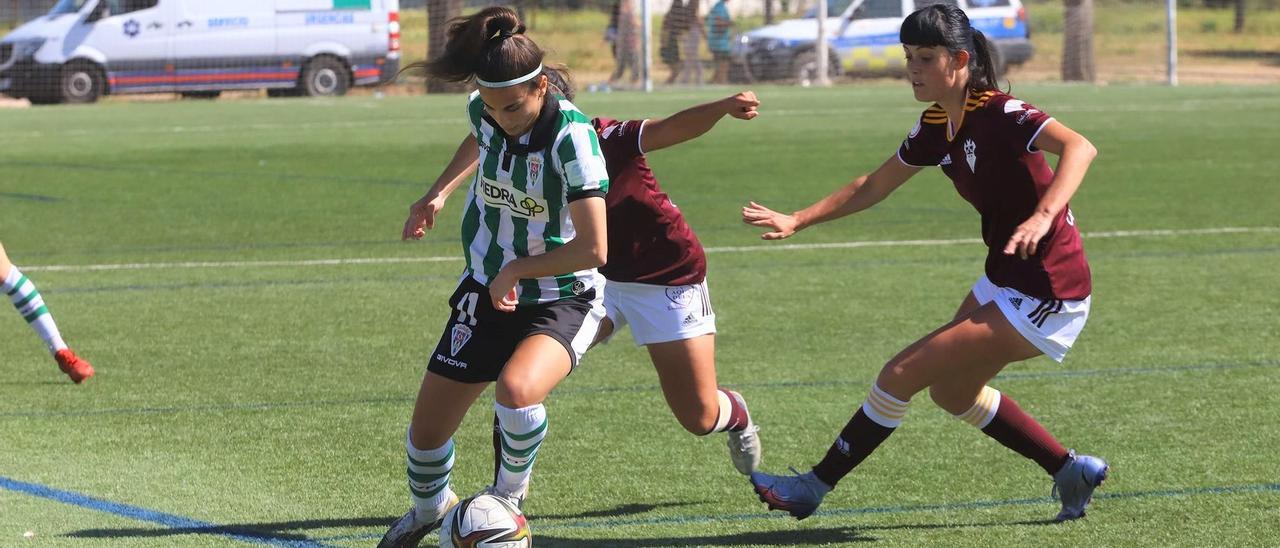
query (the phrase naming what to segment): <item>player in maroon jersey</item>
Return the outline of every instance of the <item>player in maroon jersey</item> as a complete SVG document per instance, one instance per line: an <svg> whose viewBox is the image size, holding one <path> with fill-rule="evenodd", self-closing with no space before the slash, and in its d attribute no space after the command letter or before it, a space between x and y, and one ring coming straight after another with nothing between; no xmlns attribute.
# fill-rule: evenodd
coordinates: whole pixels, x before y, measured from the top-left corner
<svg viewBox="0 0 1280 548"><path fill-rule="evenodd" d="M753 92L747 91L715 101L695 106L665 118L621 121L602 118L594 119L611 182L610 194L606 200L607 222L614 227L609 233L609 258L600 272L608 281L603 292L607 317L602 323L597 343L609 338L615 330L630 324L635 343L647 348L669 406L680 424L696 436L727 431L731 459L737 471L747 475L759 466L761 449L757 427L751 420L745 401L738 392L718 387L715 365L715 318L707 288L705 252L685 218L660 187L646 160L646 154L702 136L726 115L745 120L756 118L759 102Z"/></svg>
<svg viewBox="0 0 1280 548"><path fill-rule="evenodd" d="M659 186L645 159L645 153L680 144L704 134L726 115L745 120L756 118L759 102L753 92L747 91L715 101L695 106L663 119L620 121L600 118L593 120L610 177L610 199L606 201L607 221L616 228L607 235L611 251L605 267L599 270L607 279L604 297L607 314L595 344L610 338L617 328L630 324L636 344L646 346L659 376L664 395L677 420L688 431L698 436L727 431L731 460L738 471L748 475L759 466L761 450L757 427L751 420L745 401L738 392L719 388L715 368L715 319L706 285L706 260L703 248L680 211ZM550 83L572 102L574 89L561 70L551 67L544 71ZM475 167L474 163L445 189L425 220L429 229L444 201ZM494 435L495 455L500 440Z"/></svg>
<svg viewBox="0 0 1280 548"><path fill-rule="evenodd" d="M981 216L983 239L988 248L985 271L961 304L954 320L908 346L884 366L868 396L822 459L810 472L789 476L752 473L752 483L762 502L802 519L814 512L827 492L883 442L901 422L909 400L925 388L937 405L1041 466L1052 478L1062 503L1058 521L1081 518L1094 490L1106 478L1107 464L1100 459L1070 452L1006 395L986 385L1008 364L1044 354L1060 362L1084 326L1090 307L1090 275L1069 203L1097 152L1088 140L1034 107L997 90L989 40L971 26L965 13L954 5L936 4L911 13L901 27L909 77L916 100L932 103L895 154L874 171L793 215L780 213L752 202L742 210L744 222L770 230L762 236L766 241L787 238L802 229L872 207L926 166L938 165ZM1049 168L1042 150L1060 156L1056 171Z"/></svg>

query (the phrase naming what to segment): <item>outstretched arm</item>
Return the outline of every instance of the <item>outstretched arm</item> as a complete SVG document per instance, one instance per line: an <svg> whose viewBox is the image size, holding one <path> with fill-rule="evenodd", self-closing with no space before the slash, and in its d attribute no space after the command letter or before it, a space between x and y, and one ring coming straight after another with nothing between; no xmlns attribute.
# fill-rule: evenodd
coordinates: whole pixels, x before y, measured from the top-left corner
<svg viewBox="0 0 1280 548"><path fill-rule="evenodd" d="M1040 133L1032 144L1037 148L1058 155L1060 159L1049 188L1039 201L1033 215L1018 227L1003 250L1004 255L1017 255L1024 259L1036 253L1039 242L1052 226L1054 220L1070 200L1081 184L1089 166L1098 152L1089 140L1061 123L1050 122Z"/></svg>
<svg viewBox="0 0 1280 548"><path fill-rule="evenodd" d="M403 240L424 238L426 229L433 229L436 215L441 211L448 196L470 176L478 165L478 143L473 135L469 134L459 146L450 162L427 193L410 207L409 216L405 223L402 233Z"/></svg>
<svg viewBox="0 0 1280 548"><path fill-rule="evenodd" d="M649 120L645 123L641 138L641 148L646 153L676 145L703 135L715 126L718 121L726 115L745 120L751 120L757 116L760 103L753 91L743 91L735 95L689 108L666 118Z"/></svg>
<svg viewBox="0 0 1280 548"><path fill-rule="evenodd" d="M748 224L773 229L760 237L766 240L784 239L807 227L839 218L871 207L885 198L923 168L905 165L894 155L887 160L871 174L862 176L842 188L804 209L789 215L777 212L752 201L742 209L743 221Z"/></svg>

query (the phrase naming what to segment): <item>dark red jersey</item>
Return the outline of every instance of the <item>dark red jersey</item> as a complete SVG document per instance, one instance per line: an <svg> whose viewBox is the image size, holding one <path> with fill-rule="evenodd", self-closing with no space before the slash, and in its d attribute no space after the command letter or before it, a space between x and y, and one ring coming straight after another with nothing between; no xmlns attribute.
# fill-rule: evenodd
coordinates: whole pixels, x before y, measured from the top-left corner
<svg viewBox="0 0 1280 548"><path fill-rule="evenodd" d="M1080 235L1069 207L1065 207L1054 220L1050 230L1040 241L1035 255L1024 260L1016 255L1004 255L1003 250L1016 228L1030 217L1052 182L1053 173L1042 152L1032 145L1035 139L1052 118L1036 108L1000 91L971 92L961 122L952 122L943 108L936 104L927 109L898 150L898 157L904 164L921 167L939 165L958 191L981 215L983 240L989 248L984 271L995 285L1012 288L1034 297L1074 300L1082 299L1091 294L1091 275L1083 250Z"/></svg>
<svg viewBox="0 0 1280 548"><path fill-rule="evenodd" d="M606 196L608 236L608 262L598 270L609 280L674 286L700 283L706 276L706 257L702 246L680 211L660 188L645 158L640 139L644 124L643 120L620 121L604 118L593 119L607 167L610 183L609 192Z"/></svg>

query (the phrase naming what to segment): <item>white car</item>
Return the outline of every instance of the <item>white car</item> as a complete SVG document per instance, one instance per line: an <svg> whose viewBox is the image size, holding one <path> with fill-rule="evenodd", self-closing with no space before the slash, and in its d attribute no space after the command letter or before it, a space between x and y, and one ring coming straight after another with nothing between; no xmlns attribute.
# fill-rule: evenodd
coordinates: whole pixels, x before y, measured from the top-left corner
<svg viewBox="0 0 1280 548"><path fill-rule="evenodd" d="M960 7L967 13L974 28L983 32L995 46L997 74L1002 74L1008 66L1022 63L1031 57L1030 29L1026 10L1020 0L829 0L830 11L827 19L829 74L878 74L899 72L905 69L905 59L898 37L901 24L907 15L920 8L944 1ZM817 20L815 14L752 30L740 36L734 50L733 78L740 80L763 80L790 79L807 86L816 75L816 52Z"/></svg>
<svg viewBox="0 0 1280 548"><path fill-rule="evenodd" d="M294 95L330 96L344 94L351 86L377 84L396 75L400 62L399 0L60 0L47 15L24 24L0 40L0 94L29 98L33 103L91 103L104 94L170 92L209 97L229 89L268 89L271 96Z"/></svg>

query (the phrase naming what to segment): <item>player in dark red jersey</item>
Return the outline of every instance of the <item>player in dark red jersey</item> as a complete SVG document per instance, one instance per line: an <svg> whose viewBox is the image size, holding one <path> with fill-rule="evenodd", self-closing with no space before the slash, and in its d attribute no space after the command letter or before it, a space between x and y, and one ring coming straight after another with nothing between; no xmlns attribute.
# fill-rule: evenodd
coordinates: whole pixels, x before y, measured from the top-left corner
<svg viewBox="0 0 1280 548"><path fill-rule="evenodd" d="M607 223L614 228L608 234L610 252L605 266L599 270L608 281L603 292L607 317L602 323L597 342L607 339L617 329L630 324L635 343L647 348L669 406L680 424L696 436L727 431L731 459L737 471L747 475L759 466L761 450L757 427L751 420L745 401L739 393L718 387L715 365L715 318L706 284L706 255L698 239L678 209L660 187L646 160L646 154L702 136L726 115L745 120L756 118L759 102L753 92L746 91L720 100L698 105L662 119L620 121L601 118L594 119L612 186L606 201Z"/></svg>
<svg viewBox="0 0 1280 548"><path fill-rule="evenodd" d="M617 328L630 324L636 344L647 347L670 408L684 429L699 436L727 431L731 461L737 470L748 475L759 465L761 452L757 426L752 422L744 399L739 393L718 387L715 366L715 319L706 285L706 259L703 247L677 207L661 189L646 161L645 154L702 136L726 115L745 120L756 118L759 102L753 92L747 91L720 100L698 105L663 119L619 121L601 118L593 119L611 182L606 207L607 222L616 228L608 234L611 252L601 273L608 281L603 294L608 317L602 322L596 344L609 338ZM575 90L562 71L550 68L545 71L550 84L572 102ZM425 226L430 228L444 201L475 167L474 163L444 189ZM494 437L495 451L500 440Z"/></svg>
<svg viewBox="0 0 1280 548"><path fill-rule="evenodd" d="M1069 203L1097 152L1088 140L1034 107L997 90L989 40L971 26L965 13L954 5L936 4L910 14L900 29L915 99L932 103L894 155L875 170L805 209L788 216L752 202L742 210L744 222L771 230L762 236L766 241L787 238L799 230L872 207L926 166L940 165L961 195L981 214L983 238L988 248L985 271L961 304L954 320L907 347L884 366L868 396L822 459L810 472L785 477L754 473L751 481L762 502L802 519L814 512L824 496L899 426L911 398L926 388L936 404L1039 465L1052 477L1062 503L1058 521L1081 518L1094 490L1106 478L1107 464L1100 459L1070 452L1006 395L986 385L1008 364L1044 354L1060 362L1079 334L1089 313L1091 287L1089 270ZM1060 156L1056 171L1049 168L1042 150Z"/></svg>

